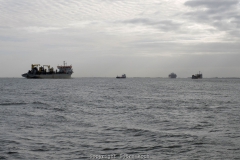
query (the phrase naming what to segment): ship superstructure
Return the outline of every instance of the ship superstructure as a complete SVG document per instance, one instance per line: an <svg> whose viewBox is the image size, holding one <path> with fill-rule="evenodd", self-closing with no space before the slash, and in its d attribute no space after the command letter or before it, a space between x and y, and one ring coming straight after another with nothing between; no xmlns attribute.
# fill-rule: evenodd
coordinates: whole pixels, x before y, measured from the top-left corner
<svg viewBox="0 0 240 160"><path fill-rule="evenodd" d="M202 74L199 70L199 73L194 75L192 75L192 79L202 79Z"/></svg>
<svg viewBox="0 0 240 160"><path fill-rule="evenodd" d="M174 73L170 73L172 74L169 74L169 78L176 78L178 76Z"/></svg>
<svg viewBox="0 0 240 160"><path fill-rule="evenodd" d="M32 64L31 66L31 70L30 70L26 73L22 74L23 77L28 78L34 78L51 79L64 79L71 78L72 72L73 74L72 65L67 66L64 60L63 66L57 66L58 70L54 70L54 68L49 65L42 65L42 66L39 64Z"/></svg>

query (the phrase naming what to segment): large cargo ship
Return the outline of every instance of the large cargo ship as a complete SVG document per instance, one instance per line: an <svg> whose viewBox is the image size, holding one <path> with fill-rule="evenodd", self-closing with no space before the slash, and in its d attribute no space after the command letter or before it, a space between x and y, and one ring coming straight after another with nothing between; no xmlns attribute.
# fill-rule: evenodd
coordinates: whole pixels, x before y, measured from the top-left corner
<svg viewBox="0 0 240 160"><path fill-rule="evenodd" d="M176 78L178 76L174 73L170 73L172 74L169 74L169 78Z"/></svg>
<svg viewBox="0 0 240 160"><path fill-rule="evenodd" d="M126 78L126 74L121 75L123 76L118 76L115 78Z"/></svg>
<svg viewBox="0 0 240 160"><path fill-rule="evenodd" d="M22 74L22 77L28 78L32 78L49 79L67 79L71 78L71 76L73 72L71 64L70 66L67 66L64 60L63 66L57 66L58 70L55 71L53 67L50 67L50 65L45 65L41 66L40 64L32 64L31 66L31 70L30 70L26 73ZM45 67L47 68L44 68Z"/></svg>
<svg viewBox="0 0 240 160"><path fill-rule="evenodd" d="M199 70L199 73L194 75L192 75L192 79L202 79L202 74Z"/></svg>

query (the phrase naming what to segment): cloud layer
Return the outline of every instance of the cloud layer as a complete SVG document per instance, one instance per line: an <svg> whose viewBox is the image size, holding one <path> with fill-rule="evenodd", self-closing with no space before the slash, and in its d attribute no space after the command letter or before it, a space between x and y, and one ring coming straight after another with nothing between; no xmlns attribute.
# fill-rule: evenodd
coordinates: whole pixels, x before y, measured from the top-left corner
<svg viewBox="0 0 240 160"><path fill-rule="evenodd" d="M139 76L164 77L173 71L178 71L179 77L187 77L200 69L203 73L206 69L205 75L210 76L221 73L221 76L235 76L238 66L235 61L236 57L239 57L240 5L239 0L177 0L164 0L160 1L154 0L141 0L137 1L133 0L84 0L80 1L74 0L40 0L36 1L24 0L17 1L13 0L0 0L0 56L1 58L0 63L5 66L11 66L10 62L18 65L23 72L28 69L31 63L43 63L56 65L65 60L74 65L75 71L75 76L114 76L123 72L131 76ZM7 72L2 69L4 76L18 76L21 74L15 71ZM193 61L198 61L200 55L202 63L196 62L195 67ZM116 64L119 60L123 63ZM227 63L223 60L227 58Z"/></svg>

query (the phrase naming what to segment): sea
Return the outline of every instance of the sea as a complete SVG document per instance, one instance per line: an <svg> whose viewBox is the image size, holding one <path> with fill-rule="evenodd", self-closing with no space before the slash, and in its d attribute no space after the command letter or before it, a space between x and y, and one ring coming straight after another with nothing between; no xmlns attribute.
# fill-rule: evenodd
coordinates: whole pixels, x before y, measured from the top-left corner
<svg viewBox="0 0 240 160"><path fill-rule="evenodd" d="M223 79L219 78L213 79L208 78L202 79L179 78L175 79L161 78L128 78L124 79L108 78L83 78L61 79L35 79L13 78L0 78L0 159L15 160L19 159L28 160L42 159L46 160L99 159L128 159L181 160L190 159L229 160L240 159L240 79Z"/></svg>

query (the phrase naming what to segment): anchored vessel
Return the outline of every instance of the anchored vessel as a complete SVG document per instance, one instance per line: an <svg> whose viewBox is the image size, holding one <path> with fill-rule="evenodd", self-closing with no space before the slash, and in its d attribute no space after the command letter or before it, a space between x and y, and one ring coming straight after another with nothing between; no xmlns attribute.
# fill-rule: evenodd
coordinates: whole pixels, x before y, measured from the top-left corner
<svg viewBox="0 0 240 160"><path fill-rule="evenodd" d="M124 74L122 76L118 76L115 78L126 78L126 75Z"/></svg>
<svg viewBox="0 0 240 160"><path fill-rule="evenodd" d="M170 73L172 74L169 74L169 78L176 78L178 76L174 73Z"/></svg>
<svg viewBox="0 0 240 160"><path fill-rule="evenodd" d="M32 64L31 66L31 70L27 71L29 72L27 73L22 74L22 77L29 78L34 78L51 79L67 79L71 78L71 76L73 72L71 64L70 66L67 66L64 60L63 66L57 66L58 70L54 71L54 68L49 65L46 65L40 66L40 64ZM43 68L46 67L47 67L47 69Z"/></svg>
<svg viewBox="0 0 240 160"><path fill-rule="evenodd" d="M192 75L192 79L202 79L202 74L199 70L199 73L194 75Z"/></svg>

